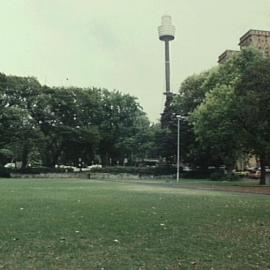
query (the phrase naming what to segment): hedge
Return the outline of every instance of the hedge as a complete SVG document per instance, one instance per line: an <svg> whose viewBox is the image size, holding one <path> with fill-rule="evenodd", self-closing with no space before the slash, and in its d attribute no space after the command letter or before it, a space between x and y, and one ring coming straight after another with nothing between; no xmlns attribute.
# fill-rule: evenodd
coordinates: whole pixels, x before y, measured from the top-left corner
<svg viewBox="0 0 270 270"><path fill-rule="evenodd" d="M11 169L0 166L0 178L10 178Z"/></svg>
<svg viewBox="0 0 270 270"><path fill-rule="evenodd" d="M152 175L156 176L163 175L171 175L176 174L176 168L171 166L148 167L139 167L119 166L115 166L113 167L94 168L90 171L93 172L99 173L97 172L104 173L117 174L124 173L128 174L145 175Z"/></svg>
<svg viewBox="0 0 270 270"><path fill-rule="evenodd" d="M0 167L0 177L6 177L4 178L10 177L10 173L27 174L32 174L51 173L58 173L73 172L73 169L71 168L65 169L67 168L58 168L40 167L36 167L32 168L30 167L21 169L17 169L11 168Z"/></svg>

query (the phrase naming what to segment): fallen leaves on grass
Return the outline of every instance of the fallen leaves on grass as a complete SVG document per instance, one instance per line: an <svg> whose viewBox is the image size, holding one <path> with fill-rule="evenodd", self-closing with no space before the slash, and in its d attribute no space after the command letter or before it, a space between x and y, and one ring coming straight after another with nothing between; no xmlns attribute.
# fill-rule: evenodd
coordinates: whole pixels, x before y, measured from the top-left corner
<svg viewBox="0 0 270 270"><path fill-rule="evenodd" d="M66 238L64 237L60 237L60 242L62 242L66 241Z"/></svg>

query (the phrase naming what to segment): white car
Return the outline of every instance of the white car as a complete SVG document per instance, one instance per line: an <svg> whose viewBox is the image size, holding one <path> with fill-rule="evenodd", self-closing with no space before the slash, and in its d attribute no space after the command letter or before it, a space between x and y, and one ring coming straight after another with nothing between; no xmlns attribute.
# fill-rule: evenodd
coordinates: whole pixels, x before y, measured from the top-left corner
<svg viewBox="0 0 270 270"><path fill-rule="evenodd" d="M8 163L3 166L6 168L16 168L16 164L14 163Z"/></svg>
<svg viewBox="0 0 270 270"><path fill-rule="evenodd" d="M96 165L87 166L87 169L90 170L94 168L102 168L102 165L98 164L94 164Z"/></svg>

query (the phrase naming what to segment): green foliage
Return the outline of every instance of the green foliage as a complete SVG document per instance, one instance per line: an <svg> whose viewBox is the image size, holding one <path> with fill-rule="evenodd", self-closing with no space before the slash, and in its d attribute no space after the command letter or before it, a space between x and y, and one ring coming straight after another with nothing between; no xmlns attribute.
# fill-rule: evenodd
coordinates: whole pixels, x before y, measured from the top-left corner
<svg viewBox="0 0 270 270"><path fill-rule="evenodd" d="M192 115L192 119L194 124L194 129L197 139L201 145L202 148L213 156L215 156L217 160L221 160L226 165L230 168L233 167L240 151L241 143L241 131L236 132L239 126L236 118L237 112L237 106L233 88L223 85L221 85L208 93L204 102L199 105Z"/></svg>
<svg viewBox="0 0 270 270"><path fill-rule="evenodd" d="M248 153L254 153L260 156L261 164L265 163L269 152L269 137L270 132L268 119L270 118L269 111L269 99L270 71L269 59L264 59L261 53L251 48L243 50L236 56L225 64L219 66L211 70L198 75L194 75L186 79L180 89L179 94L174 101L174 107L175 113L187 116L186 126L184 122L181 132L182 143L181 147L182 151L182 160L194 166L199 166L206 169L209 165L218 167L225 164L228 170L231 171L238 157ZM176 124L171 127L172 132L176 138Z"/></svg>
<svg viewBox="0 0 270 270"><path fill-rule="evenodd" d="M12 159L14 155L13 151L11 149L3 148L1 149L0 150L0 164L4 164L7 163L12 160Z"/></svg>
<svg viewBox="0 0 270 270"><path fill-rule="evenodd" d="M235 91L238 101L239 125L243 132L243 137L245 140L245 146L259 157L261 170L261 184L265 184L265 170L266 160L269 159L270 153L270 110L269 103L270 105L270 59L257 59L257 61L253 61L250 65L245 65L242 76L236 85Z"/></svg>
<svg viewBox="0 0 270 270"><path fill-rule="evenodd" d="M187 115L192 112L195 108L202 103L209 88L205 86L207 81L213 72L214 71L207 71L209 72L204 72L198 75L193 75L189 77L182 83L180 88L179 91L179 95L176 96L174 100L173 107L177 114L183 115Z"/></svg>
<svg viewBox="0 0 270 270"><path fill-rule="evenodd" d="M181 85L179 90L179 94L174 99L173 106L176 116L177 114L187 117L180 122L180 138L181 160L189 164L192 164L194 167L199 166L205 168L213 164L212 157L201 146L196 140L193 128L193 122L190 116L197 107L204 101L207 94L209 90L209 86L212 85L215 80L211 79L216 73L216 68L198 75L193 75L187 78ZM177 131L177 120L175 119L170 128L172 134L170 144L173 145L173 151L171 151L171 155L175 155Z"/></svg>
<svg viewBox="0 0 270 270"><path fill-rule="evenodd" d="M55 173L60 173L73 172L73 169L71 168L59 168L41 167L27 167L29 168L16 169L12 170L12 172L22 174L38 174Z"/></svg>
<svg viewBox="0 0 270 270"><path fill-rule="evenodd" d="M210 174L210 179L214 181L225 181L223 180L227 179L225 174L224 171L225 170L216 170Z"/></svg>
<svg viewBox="0 0 270 270"><path fill-rule="evenodd" d="M242 51L238 56L234 58L226 64L221 66L214 75L214 81L216 81L216 86L210 90L206 96L205 101L201 103L193 113L192 118L194 125L195 134L203 147L207 148L209 152L218 156L229 169L232 169L236 160L243 152L256 153L260 158L262 170L261 183L265 183L265 174L264 170L266 157L270 152L269 145L269 140L270 128L268 120L270 116L269 106L270 96L269 86L270 84L270 63L269 59L264 59L259 53L252 49L248 49Z"/></svg>
<svg viewBox="0 0 270 270"><path fill-rule="evenodd" d="M102 158L103 164L109 164L110 157L114 165L117 161L126 158L130 160L138 153L139 155L141 147L137 147L137 143L140 138L140 132L142 132L142 136L144 136L144 130L148 129L150 124L139 104L137 103L136 98L129 95L122 94L118 91L109 92L105 89L102 93L102 114L103 116L100 125L101 138L100 151Z"/></svg>
<svg viewBox="0 0 270 270"><path fill-rule="evenodd" d="M0 149L6 149L12 156L0 153L0 164L4 165L8 160L21 161L24 168L31 164L38 164L53 168L55 164L78 165L79 161L85 165L91 165L93 161L100 161L104 164L116 164L118 160L122 162L127 157L130 163L134 163L137 158L144 158L148 156L153 145L152 133L150 129L150 123L135 97L115 91L109 91L105 89L68 87L70 88L41 86L36 79L29 77L6 76L0 73Z"/></svg>
<svg viewBox="0 0 270 270"><path fill-rule="evenodd" d="M209 179L211 174L212 172L213 174L213 170L206 169L202 168L197 168L199 169L193 169L195 170L181 172L181 178L188 179Z"/></svg>
<svg viewBox="0 0 270 270"><path fill-rule="evenodd" d="M10 178L11 169L10 169L0 166L0 178Z"/></svg>

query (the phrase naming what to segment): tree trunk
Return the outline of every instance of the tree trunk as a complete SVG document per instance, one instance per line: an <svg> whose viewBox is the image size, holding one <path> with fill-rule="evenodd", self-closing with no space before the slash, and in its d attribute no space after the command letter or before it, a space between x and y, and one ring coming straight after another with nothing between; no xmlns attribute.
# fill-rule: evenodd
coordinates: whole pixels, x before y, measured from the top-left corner
<svg viewBox="0 0 270 270"><path fill-rule="evenodd" d="M22 168L26 168L28 162L29 148L27 142L24 144L23 143L22 156Z"/></svg>
<svg viewBox="0 0 270 270"><path fill-rule="evenodd" d="M234 177L233 172L234 167L235 169L235 164L233 163L234 164L228 163L230 164L226 164L226 174L228 179L233 179L233 175Z"/></svg>
<svg viewBox="0 0 270 270"><path fill-rule="evenodd" d="M266 183L265 167L265 155L263 152L260 156L260 165L261 169L260 180L260 185L265 185Z"/></svg>
<svg viewBox="0 0 270 270"><path fill-rule="evenodd" d="M108 166L109 155L108 152L103 153L101 155L101 159L102 165L106 167L107 166Z"/></svg>

